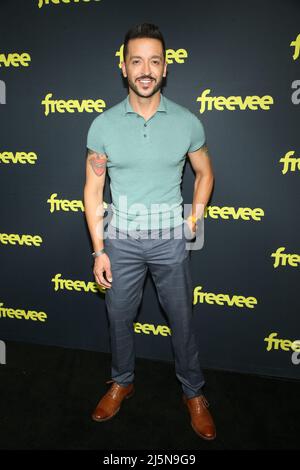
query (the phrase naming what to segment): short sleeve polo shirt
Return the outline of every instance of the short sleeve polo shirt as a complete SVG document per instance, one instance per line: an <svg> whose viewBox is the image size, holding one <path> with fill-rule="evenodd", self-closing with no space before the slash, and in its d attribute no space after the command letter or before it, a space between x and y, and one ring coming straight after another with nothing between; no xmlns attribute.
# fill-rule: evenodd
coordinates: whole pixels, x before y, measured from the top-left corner
<svg viewBox="0 0 300 470"><path fill-rule="evenodd" d="M125 99L97 116L92 122L88 131L86 147L99 153L105 153L107 157L107 172L109 176L112 201L111 207L113 215L111 221L111 225L125 231L138 229L145 230L175 227L183 223L183 213L181 189L182 174L187 152L193 152L200 148L205 142L205 133L203 125L199 118L186 108L169 99L160 93L160 103L155 113L147 120L132 109L128 94Z"/></svg>

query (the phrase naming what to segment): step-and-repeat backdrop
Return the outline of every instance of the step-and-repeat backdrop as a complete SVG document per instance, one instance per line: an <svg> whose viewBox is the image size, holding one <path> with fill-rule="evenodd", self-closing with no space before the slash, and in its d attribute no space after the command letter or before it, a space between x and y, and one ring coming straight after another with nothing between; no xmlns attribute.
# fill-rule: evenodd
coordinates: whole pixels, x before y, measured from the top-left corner
<svg viewBox="0 0 300 470"><path fill-rule="evenodd" d="M168 75L163 91L165 96L191 110L203 123L215 173L215 186L205 213L205 236L203 249L191 251L192 274L194 288L193 309L203 367L288 377L300 377L299 249L300 89L300 2L295 0L223 1L200 2L191 0L176 4L172 0L144 2L133 0L2 0L0 6L0 101L1 129L0 152L1 213L0 232L1 278L0 297L0 339L110 352L109 334L105 303L105 291L96 284L93 274L92 246L84 214L83 196L87 131L94 118L125 98L128 91L122 79L120 64L123 58L123 42L126 31L135 24L145 22L157 24L166 38ZM159 303L152 278L148 273L141 306L134 325L137 357L172 361L171 331L165 314ZM187 157L181 191L186 205L192 203L194 174ZM104 196L108 208L111 201L108 178Z"/></svg>

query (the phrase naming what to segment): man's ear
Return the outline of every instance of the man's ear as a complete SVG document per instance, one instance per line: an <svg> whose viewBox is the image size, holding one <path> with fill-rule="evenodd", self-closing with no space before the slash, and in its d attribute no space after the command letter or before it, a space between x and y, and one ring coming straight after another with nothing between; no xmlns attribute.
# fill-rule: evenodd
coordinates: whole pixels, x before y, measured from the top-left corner
<svg viewBox="0 0 300 470"><path fill-rule="evenodd" d="M165 59L164 71L163 73L163 77L166 77L168 70L167 69L167 65L168 65Z"/></svg>
<svg viewBox="0 0 300 470"><path fill-rule="evenodd" d="M122 71L123 75L126 79L127 76L127 73L126 68L125 61L122 61L121 64Z"/></svg>

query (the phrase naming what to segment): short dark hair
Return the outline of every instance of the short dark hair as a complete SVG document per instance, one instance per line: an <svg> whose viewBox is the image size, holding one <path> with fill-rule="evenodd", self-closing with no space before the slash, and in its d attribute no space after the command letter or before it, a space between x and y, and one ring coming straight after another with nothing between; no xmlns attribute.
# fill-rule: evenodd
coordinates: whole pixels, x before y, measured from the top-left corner
<svg viewBox="0 0 300 470"><path fill-rule="evenodd" d="M124 63L128 52L128 43L130 39L141 38L151 38L160 40L162 44L163 50L163 59L165 60L166 51L165 42L162 34L157 26L153 24L149 23L144 23L140 24L137 24L127 31L124 41L123 57Z"/></svg>

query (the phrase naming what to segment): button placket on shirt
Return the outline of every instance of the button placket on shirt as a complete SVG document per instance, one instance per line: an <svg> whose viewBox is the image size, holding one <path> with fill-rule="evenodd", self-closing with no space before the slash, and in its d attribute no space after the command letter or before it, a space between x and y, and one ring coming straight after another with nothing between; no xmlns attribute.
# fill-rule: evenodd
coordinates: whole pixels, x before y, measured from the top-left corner
<svg viewBox="0 0 300 470"><path fill-rule="evenodd" d="M143 119L142 132L142 142L147 142L148 139L149 141L149 132L147 135L147 127L149 127L148 122L155 116L151 116L151 118L146 122L144 118L141 115L137 114L137 118L139 118ZM141 234L139 233L139 229L137 229L136 232L136 240L142 241Z"/></svg>
<svg viewBox="0 0 300 470"><path fill-rule="evenodd" d="M149 126L148 122L149 121L145 122L144 118L142 118L144 122L143 123L142 129L143 139L145 143L149 138ZM152 119L152 118L153 117L149 118Z"/></svg>
<svg viewBox="0 0 300 470"><path fill-rule="evenodd" d="M149 121L153 119L156 113L154 115L149 118L147 122L146 122L144 118L138 114L137 113L137 118L142 118L144 122L142 128L142 133L143 141L149 140Z"/></svg>

